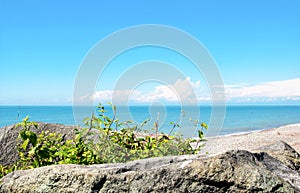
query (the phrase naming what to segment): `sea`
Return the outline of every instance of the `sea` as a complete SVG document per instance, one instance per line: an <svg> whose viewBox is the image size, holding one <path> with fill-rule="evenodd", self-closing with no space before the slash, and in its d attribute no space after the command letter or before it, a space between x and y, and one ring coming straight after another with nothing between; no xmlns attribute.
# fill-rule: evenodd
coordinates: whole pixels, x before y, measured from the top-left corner
<svg viewBox="0 0 300 193"><path fill-rule="evenodd" d="M128 123L129 127L137 125L139 129L143 122L146 121L148 122L141 128L150 132L161 132L168 133L170 132L182 135L185 137L197 137L197 131L203 129L205 135L214 136L221 135L236 134L273 128L286 125L300 123L300 106L284 105L233 105L225 107L223 116L213 118L212 112L213 110L212 106L198 106L200 107L182 106L121 106L116 108L115 118L122 122L130 120L134 123ZM68 125L80 125L84 128L83 119L93 115L100 116L97 107L87 107L83 106L75 108L71 106L0 106L0 129L17 123L27 116L30 116L30 121L51 123L56 123ZM112 110L109 106L105 106L106 116L113 118L114 114ZM216 118L220 123L217 129L215 125L210 122ZM201 123L207 123L208 129L201 127ZM157 131L154 126L154 122L158 124ZM120 126L114 129L120 129Z"/></svg>

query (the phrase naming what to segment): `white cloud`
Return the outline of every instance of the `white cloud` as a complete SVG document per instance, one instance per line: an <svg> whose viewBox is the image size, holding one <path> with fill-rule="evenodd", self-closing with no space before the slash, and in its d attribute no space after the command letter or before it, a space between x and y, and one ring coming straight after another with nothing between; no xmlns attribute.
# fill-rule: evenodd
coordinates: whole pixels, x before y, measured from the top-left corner
<svg viewBox="0 0 300 193"><path fill-rule="evenodd" d="M200 86L200 81L195 82L195 83L191 81L189 77L184 80L179 79L173 84L173 88L177 91L177 93L181 100L185 101L192 102L192 100L198 98L195 96L195 92Z"/></svg>
<svg viewBox="0 0 300 193"><path fill-rule="evenodd" d="M191 103L196 101L197 99L195 92L200 86L200 81L192 82L189 77L183 80L179 79L172 85L160 85L155 87L151 90L147 92L143 92L139 90L109 90L99 91L95 92L93 97L95 101L112 101L116 104L121 103L127 103L128 99L133 102L140 103L152 103L156 101L162 101L172 103L176 103L180 102L185 103Z"/></svg>
<svg viewBox="0 0 300 193"><path fill-rule="evenodd" d="M279 81L267 82L254 85L241 84L237 85L227 85L225 86L225 90L226 96L229 101L232 100L243 102L244 101L251 101L255 102L259 101L263 102L280 101L284 101L299 100L300 96L300 77L299 79L295 79Z"/></svg>
<svg viewBox="0 0 300 193"><path fill-rule="evenodd" d="M136 91L133 95L131 90L104 90L102 91L98 91L94 93L93 97L94 101L99 102L99 101L103 102L107 101L111 102L111 101L115 103L115 104L119 104L122 103L127 102L129 96L131 95L135 97L139 95L141 93L138 91Z"/></svg>
<svg viewBox="0 0 300 193"><path fill-rule="evenodd" d="M178 102L179 100L174 90L170 87L166 85L161 85L154 88L154 91L151 91L147 93L142 93L138 94L135 92L140 92L136 90L132 93L137 97L132 97L135 102L144 103L151 103L160 100L162 100L170 102Z"/></svg>

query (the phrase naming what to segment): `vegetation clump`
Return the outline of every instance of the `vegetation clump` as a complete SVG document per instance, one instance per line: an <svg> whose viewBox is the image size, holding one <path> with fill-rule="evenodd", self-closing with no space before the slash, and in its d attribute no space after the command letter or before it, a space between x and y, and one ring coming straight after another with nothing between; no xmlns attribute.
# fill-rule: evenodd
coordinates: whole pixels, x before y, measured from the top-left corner
<svg viewBox="0 0 300 193"><path fill-rule="evenodd" d="M76 129L74 138L67 140L64 139L64 135L56 133L50 133L46 131L42 131L39 135L29 129L32 127L38 127L38 123L30 122L27 116L22 122L16 125L23 128L19 133L17 146L20 158L19 161L10 167L0 165L0 178L9 173L16 170L21 170L56 164L81 164L88 165L92 164L113 163L126 162L138 159L171 155L196 154L200 149L200 147L194 148L191 145L192 142L198 142L204 140L203 130L208 128L205 123L200 123L201 127L198 131L198 139L185 139L180 136L175 136L171 135L175 127L179 127L180 124L171 122L173 127L169 134L158 133L158 123L155 122L154 127L155 133L149 133L143 132L142 128L146 124L148 120L144 121L141 125L129 126L132 122L130 121L120 122L116 117L116 106L110 105L113 115L112 119L106 115L107 110L100 104L97 108L99 114L95 117L94 113L91 118L84 119L85 128Z"/></svg>

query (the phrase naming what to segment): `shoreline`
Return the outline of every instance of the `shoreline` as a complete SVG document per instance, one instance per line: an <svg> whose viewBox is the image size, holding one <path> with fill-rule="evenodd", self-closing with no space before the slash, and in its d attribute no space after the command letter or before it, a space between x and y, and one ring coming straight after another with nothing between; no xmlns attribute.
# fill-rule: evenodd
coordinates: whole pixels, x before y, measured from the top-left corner
<svg viewBox="0 0 300 193"><path fill-rule="evenodd" d="M260 129L251 130L251 131L238 132L226 134L222 134L215 136L206 137L206 139L213 138L224 137L228 137L238 135L243 135L250 134L254 132L260 132L270 130L277 129L283 127L295 126L300 127L300 123L294 123L292 124L282 125L275 127L266 128Z"/></svg>
<svg viewBox="0 0 300 193"><path fill-rule="evenodd" d="M201 145L204 145L199 153L200 154L216 154L223 153L230 150L240 149L243 150L254 151L263 146L269 145L278 141L284 141L292 147L298 152L300 152L300 122L295 124L291 124L282 126L275 128L265 129L247 132L222 135L204 138L208 141L201 142Z"/></svg>

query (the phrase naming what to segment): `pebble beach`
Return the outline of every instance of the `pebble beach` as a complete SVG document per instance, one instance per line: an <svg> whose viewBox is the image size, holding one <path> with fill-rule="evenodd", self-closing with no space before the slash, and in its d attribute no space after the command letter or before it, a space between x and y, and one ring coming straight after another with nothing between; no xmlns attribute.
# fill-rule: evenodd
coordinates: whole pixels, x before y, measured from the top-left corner
<svg viewBox="0 0 300 193"><path fill-rule="evenodd" d="M281 140L286 142L298 152L300 152L300 122L299 124L295 124L283 126L276 128L239 134L227 135L205 138L208 140L201 143L205 145L204 146L199 153L202 154L207 154L212 155L226 152L226 151L238 149L243 150L254 151L260 147L264 146L269 145L276 142Z"/></svg>

